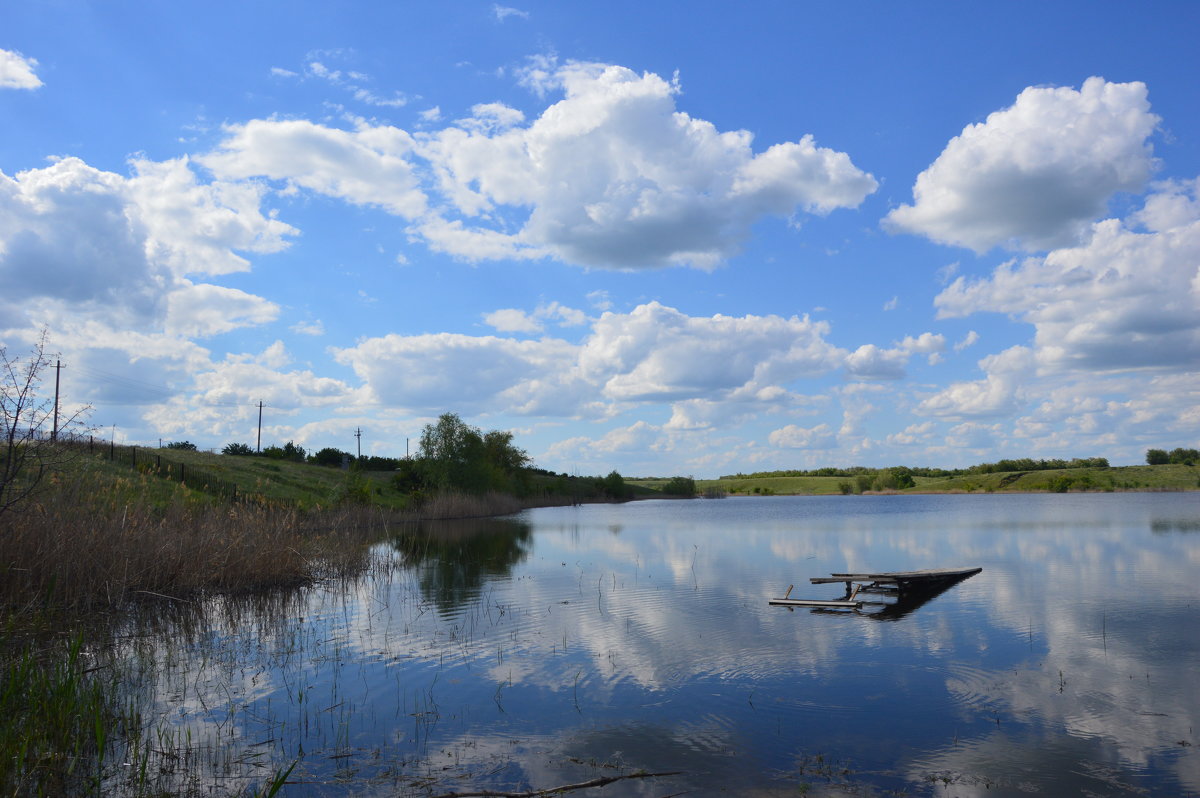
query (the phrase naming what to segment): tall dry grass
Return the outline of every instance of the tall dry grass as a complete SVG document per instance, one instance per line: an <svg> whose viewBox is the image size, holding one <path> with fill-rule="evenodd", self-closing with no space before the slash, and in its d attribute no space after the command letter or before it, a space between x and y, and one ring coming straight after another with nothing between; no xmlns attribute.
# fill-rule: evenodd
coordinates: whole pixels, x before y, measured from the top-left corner
<svg viewBox="0 0 1200 798"><path fill-rule="evenodd" d="M573 504L574 500L568 496L547 495L524 498L519 498L509 494L491 492L484 494L471 494L452 492L445 492L433 496L416 511L407 516L405 520L444 520L491 517L511 514L534 507L565 506Z"/></svg>
<svg viewBox="0 0 1200 798"><path fill-rule="evenodd" d="M238 591L300 583L332 575L364 564L366 544L382 535L383 521L375 514L331 511L318 519L284 507L189 501L184 491L157 506L146 502L137 482L154 478L139 476L115 483L92 480L85 474L53 486L38 504L0 517L0 604L18 612L46 607L88 611L154 595L184 600L201 591Z"/></svg>
<svg viewBox="0 0 1200 798"><path fill-rule="evenodd" d="M528 507L571 502L566 496L522 500L509 495L445 493L432 496L418 509L405 514L366 504L348 504L320 511L303 511L294 506L248 503L232 504L204 497L150 475L134 473L118 478L90 470L85 466L66 476L57 475L37 503L0 515L0 609L19 612L37 609L84 611L119 606L133 600L154 596L185 600L203 591L235 592L299 584L329 576L347 575L366 566L366 549L391 529L420 520L480 518L514 513Z"/></svg>

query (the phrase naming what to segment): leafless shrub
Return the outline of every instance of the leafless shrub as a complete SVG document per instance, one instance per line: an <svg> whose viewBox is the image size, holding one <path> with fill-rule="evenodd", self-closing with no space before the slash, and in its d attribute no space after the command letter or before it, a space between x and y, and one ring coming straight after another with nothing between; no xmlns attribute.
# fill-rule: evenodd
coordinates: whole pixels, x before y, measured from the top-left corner
<svg viewBox="0 0 1200 798"><path fill-rule="evenodd" d="M6 347L0 345L0 421L3 425L3 442L0 446L0 515L13 510L36 494L43 486L47 476L60 469L78 455L78 448L64 445L66 439L87 433L84 423L91 407L78 408L60 417L57 396L52 399L41 394L44 372L51 367L50 357L46 352L48 334L44 329L26 358L10 356Z"/></svg>

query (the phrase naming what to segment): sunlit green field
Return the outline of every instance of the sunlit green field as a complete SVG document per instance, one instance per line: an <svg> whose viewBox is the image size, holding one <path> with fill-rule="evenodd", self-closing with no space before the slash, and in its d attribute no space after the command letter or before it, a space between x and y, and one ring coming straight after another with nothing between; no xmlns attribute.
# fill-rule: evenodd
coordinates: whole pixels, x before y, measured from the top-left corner
<svg viewBox="0 0 1200 798"><path fill-rule="evenodd" d="M1090 491L1156 490L1175 491L1200 489L1200 466L1174 465L1142 465L1105 468L1060 469L1043 471L973 474L944 478L915 477L916 486L898 492L913 493L937 491L957 492ZM843 493L843 486L857 482L854 477L751 477L740 479L696 480L698 492L714 486L729 495L827 495ZM630 480L630 484L659 489L666 479L653 480Z"/></svg>

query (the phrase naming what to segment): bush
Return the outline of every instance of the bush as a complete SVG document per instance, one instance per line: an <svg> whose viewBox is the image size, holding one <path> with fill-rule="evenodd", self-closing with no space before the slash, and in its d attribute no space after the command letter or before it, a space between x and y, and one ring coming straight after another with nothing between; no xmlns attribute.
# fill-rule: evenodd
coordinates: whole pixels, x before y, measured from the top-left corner
<svg viewBox="0 0 1200 798"><path fill-rule="evenodd" d="M402 458L396 458L377 456L365 456L358 458L354 458L354 463L356 468L361 471L393 471L400 467L401 462L403 462Z"/></svg>
<svg viewBox="0 0 1200 798"><path fill-rule="evenodd" d="M326 447L309 456L308 461L318 465L340 467L345 457L352 461L353 457L347 453L332 447Z"/></svg>
<svg viewBox="0 0 1200 798"><path fill-rule="evenodd" d="M1060 475L1050 480L1047 487L1049 491L1057 493L1064 493L1068 491L1074 482L1073 478L1067 475Z"/></svg>
<svg viewBox="0 0 1200 798"><path fill-rule="evenodd" d="M172 450L193 451L198 451L198 448L195 444L188 441L176 441L167 443L164 448Z"/></svg>
<svg viewBox="0 0 1200 798"><path fill-rule="evenodd" d="M603 481L603 489L604 495L610 498L618 500L629 498L632 494L632 490L626 485L622 476L614 469L610 474L605 477Z"/></svg>
<svg viewBox="0 0 1200 798"><path fill-rule="evenodd" d="M1173 464L1193 465L1200 460L1200 451L1194 449L1176 448L1171 451L1169 455L1169 462Z"/></svg>
<svg viewBox="0 0 1200 798"><path fill-rule="evenodd" d="M662 494L687 497L693 497L696 493L696 487L694 479L690 477L685 477L677 476L670 479L662 488Z"/></svg>
<svg viewBox="0 0 1200 798"><path fill-rule="evenodd" d="M369 480L359 474L351 472L346 474L346 478L331 491L330 500L336 507L350 504L366 505L371 503L371 486Z"/></svg>
<svg viewBox="0 0 1200 798"><path fill-rule="evenodd" d="M222 452L223 455L245 456L250 456L254 454L253 450L249 445L244 443L232 442L223 447Z"/></svg>
<svg viewBox="0 0 1200 798"><path fill-rule="evenodd" d="M304 462L306 458L306 450L290 441L284 447L272 446L268 446L262 450L262 455L270 459L276 459L293 461L298 462Z"/></svg>
<svg viewBox="0 0 1200 798"><path fill-rule="evenodd" d="M398 492L418 495L430 487L426 479L425 472L418 461L405 459L401 461L392 480L392 485Z"/></svg>

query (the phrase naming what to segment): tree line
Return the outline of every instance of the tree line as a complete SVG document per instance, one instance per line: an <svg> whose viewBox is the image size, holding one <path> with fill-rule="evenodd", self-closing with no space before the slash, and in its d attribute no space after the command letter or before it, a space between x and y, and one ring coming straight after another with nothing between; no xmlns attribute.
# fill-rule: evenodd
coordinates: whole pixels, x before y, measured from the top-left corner
<svg viewBox="0 0 1200 798"><path fill-rule="evenodd" d="M1150 465L1181 464L1190 466L1200 463L1200 451L1194 448L1186 448L1178 447L1169 452L1162 449L1148 449L1146 456L1146 462Z"/></svg>
<svg viewBox="0 0 1200 798"><path fill-rule="evenodd" d="M890 478L906 481L905 477L951 477L972 474L996 473L1083 468L1109 468L1109 461L1103 457L1059 459L1035 459L1030 458L1002 459L993 463L983 463L960 469L949 469L926 467L895 466L878 468L856 466L844 468L828 467L805 470L783 470L742 473L720 476L721 480L784 477L882 477L886 481Z"/></svg>

